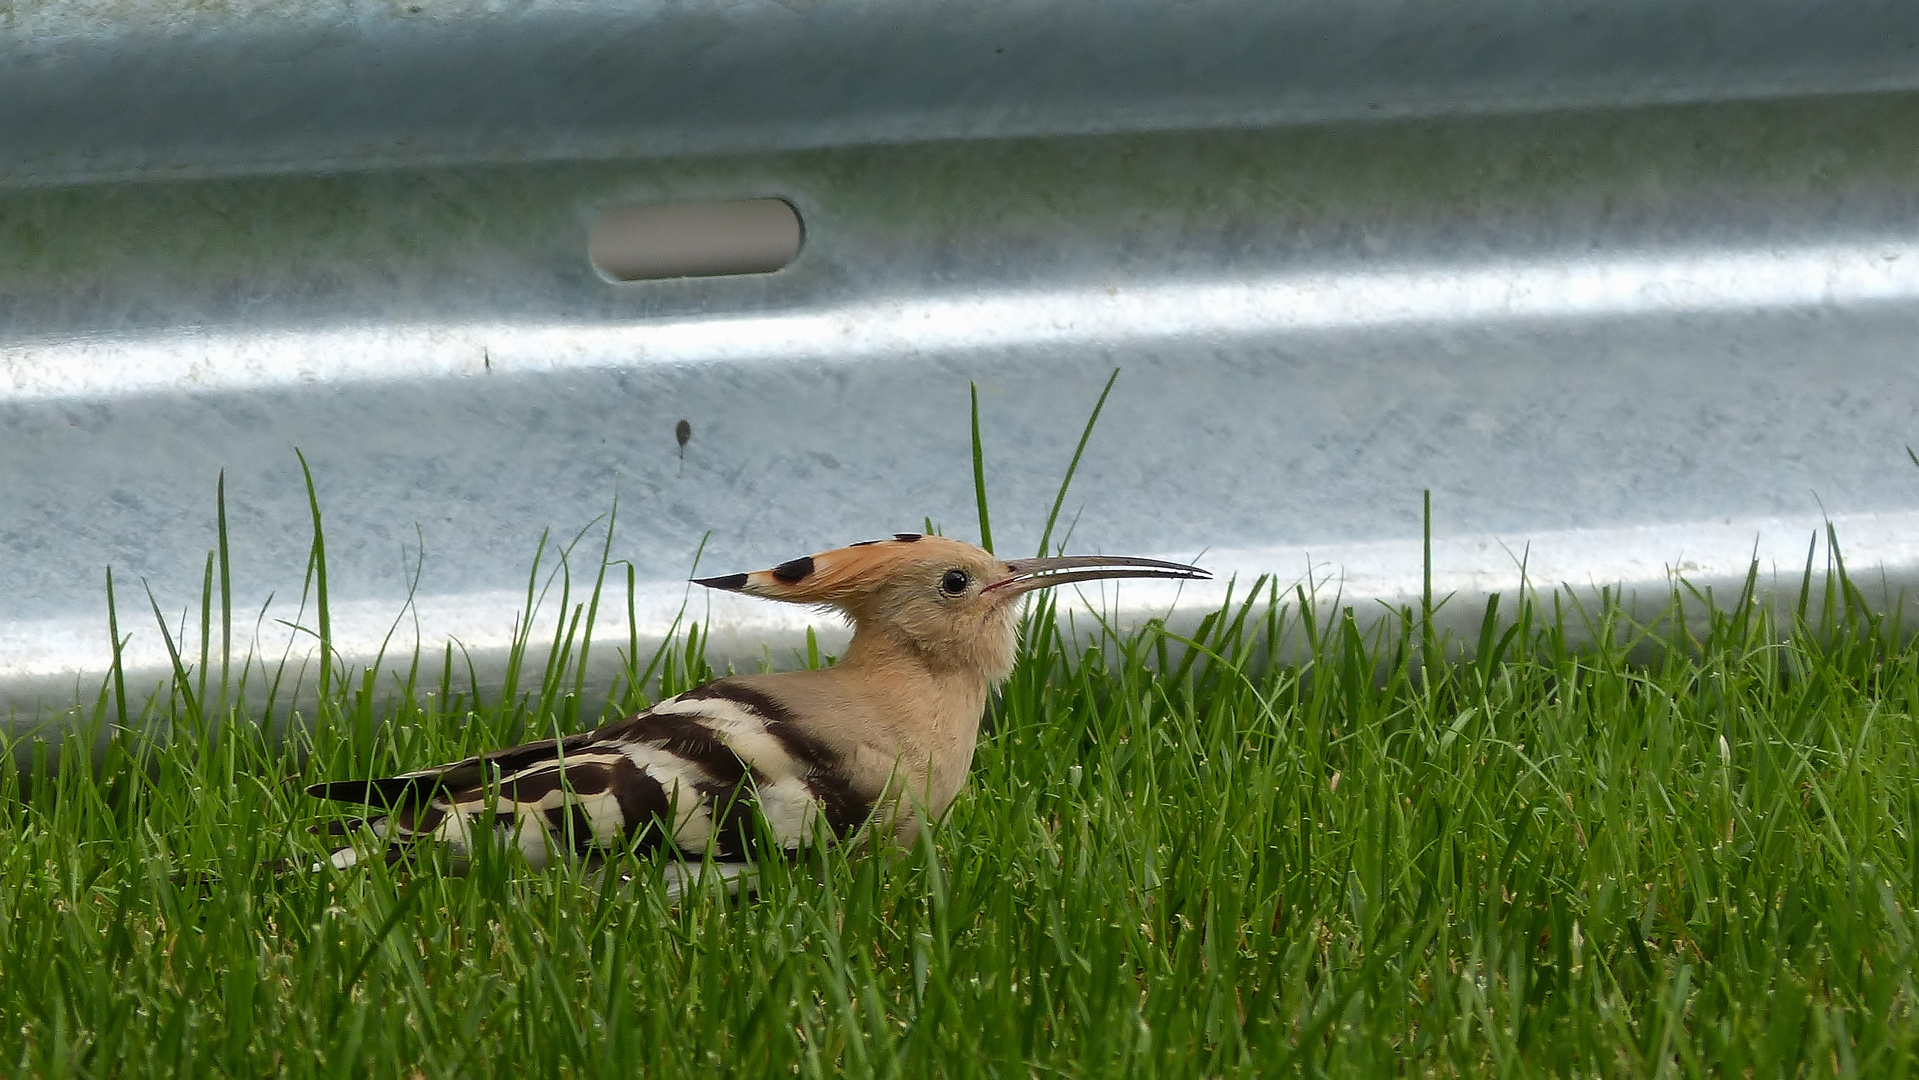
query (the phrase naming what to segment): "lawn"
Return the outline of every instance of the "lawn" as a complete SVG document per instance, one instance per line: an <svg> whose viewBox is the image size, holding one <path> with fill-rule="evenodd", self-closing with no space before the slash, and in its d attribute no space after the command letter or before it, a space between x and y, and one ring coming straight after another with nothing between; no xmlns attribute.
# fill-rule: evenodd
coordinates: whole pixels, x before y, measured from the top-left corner
<svg viewBox="0 0 1919 1080"><path fill-rule="evenodd" d="M143 706L107 684L77 750L49 769L44 740L18 738L0 784L0 1062L19 1075L1154 1075L1900 1075L1914 1070L1919 652L1833 578L1777 606L1723 597L1716 614L1682 590L1662 619L1638 624L1603 599L1580 607L1550 592L1512 602L1476 641L1439 640L1419 609L1368 626L1262 582L1203 624L1193 649L1153 628L1117 635L1038 607L1029 616L1020 668L991 712L969 789L931 843L901 857L837 850L770 870L751 899L708 890L672 907L655 892L661 866L629 862L616 877L524 870L502 854L457 877L435 862L339 873L275 873L275 861L320 853L331 811L296 793L300 778L406 769L621 714L708 676L694 626L658 656L640 656L607 699L581 700L570 647L502 694L475 696L459 664L429 655L405 689L331 676L316 711L285 727L190 655L170 694Z"/></svg>

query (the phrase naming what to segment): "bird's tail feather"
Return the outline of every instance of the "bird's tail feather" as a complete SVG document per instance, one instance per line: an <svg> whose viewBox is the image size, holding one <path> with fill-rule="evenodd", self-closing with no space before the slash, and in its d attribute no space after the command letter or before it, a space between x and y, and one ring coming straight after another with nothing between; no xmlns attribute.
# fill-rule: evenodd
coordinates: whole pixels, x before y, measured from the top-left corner
<svg viewBox="0 0 1919 1080"><path fill-rule="evenodd" d="M327 800L355 803L385 809L415 804L431 797L443 783L438 773L427 774L322 783L308 786L305 791L308 795Z"/></svg>

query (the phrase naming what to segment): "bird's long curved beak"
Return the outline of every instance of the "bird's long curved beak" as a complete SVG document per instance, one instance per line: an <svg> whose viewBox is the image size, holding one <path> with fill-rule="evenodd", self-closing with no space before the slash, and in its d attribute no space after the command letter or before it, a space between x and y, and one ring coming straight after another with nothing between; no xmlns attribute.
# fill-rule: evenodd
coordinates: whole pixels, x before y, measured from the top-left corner
<svg viewBox="0 0 1919 1080"><path fill-rule="evenodd" d="M986 586L982 592L1002 592L1009 595L1076 582L1105 579L1142 578L1210 580L1210 573L1195 566L1144 558L1094 555L1008 560L1005 564L1013 575Z"/></svg>

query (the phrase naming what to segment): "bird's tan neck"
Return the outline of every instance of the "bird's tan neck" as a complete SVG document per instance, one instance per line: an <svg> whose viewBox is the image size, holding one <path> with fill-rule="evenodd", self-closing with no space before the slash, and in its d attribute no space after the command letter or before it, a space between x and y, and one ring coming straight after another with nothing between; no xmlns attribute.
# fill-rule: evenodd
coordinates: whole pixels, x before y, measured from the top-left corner
<svg viewBox="0 0 1919 1080"><path fill-rule="evenodd" d="M955 727L968 729L968 747L997 678L971 665L929 663L926 653L885 634L858 630L836 670L885 699L898 702L900 718L909 730L916 729L929 744L945 740Z"/></svg>
<svg viewBox="0 0 1919 1080"><path fill-rule="evenodd" d="M857 631L835 671L848 687L854 687L883 713L884 744L874 748L894 756L915 802L923 802L933 816L941 815L962 788L974 754L981 719L998 675L971 664L941 663L910 643L864 626Z"/></svg>

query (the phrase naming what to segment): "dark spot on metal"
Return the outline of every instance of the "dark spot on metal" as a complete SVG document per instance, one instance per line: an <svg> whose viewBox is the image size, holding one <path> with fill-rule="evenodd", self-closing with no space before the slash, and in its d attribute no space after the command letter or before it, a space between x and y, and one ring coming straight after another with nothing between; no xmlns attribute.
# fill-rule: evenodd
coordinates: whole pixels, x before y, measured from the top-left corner
<svg viewBox="0 0 1919 1080"><path fill-rule="evenodd" d="M675 438L683 453L684 449L690 440L692 432L690 422L684 419L680 419L675 426Z"/></svg>
<svg viewBox="0 0 1919 1080"><path fill-rule="evenodd" d="M702 579L693 579L693 583L707 587L725 590L736 591L742 588L748 583L749 575L745 573L732 574Z"/></svg>
<svg viewBox="0 0 1919 1080"><path fill-rule="evenodd" d="M772 573L776 580L786 584L793 584L803 580L815 570L813 557L805 556L781 564L773 569Z"/></svg>

